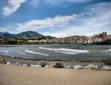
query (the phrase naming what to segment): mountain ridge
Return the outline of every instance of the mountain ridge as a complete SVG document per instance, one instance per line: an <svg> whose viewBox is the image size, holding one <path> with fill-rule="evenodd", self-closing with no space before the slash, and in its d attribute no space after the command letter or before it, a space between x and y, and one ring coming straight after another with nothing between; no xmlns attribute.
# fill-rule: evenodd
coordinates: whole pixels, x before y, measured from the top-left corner
<svg viewBox="0 0 111 85"><path fill-rule="evenodd" d="M50 36L45 36L37 32L33 31L25 31L27 32L22 32L17 34L13 34L6 32L0 32L0 38L3 39L31 39L44 38L53 38Z"/></svg>

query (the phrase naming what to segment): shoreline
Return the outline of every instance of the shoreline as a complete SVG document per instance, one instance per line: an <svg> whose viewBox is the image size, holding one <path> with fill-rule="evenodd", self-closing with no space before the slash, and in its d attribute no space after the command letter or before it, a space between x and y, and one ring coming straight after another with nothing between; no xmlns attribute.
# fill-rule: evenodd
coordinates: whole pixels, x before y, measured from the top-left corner
<svg viewBox="0 0 111 85"><path fill-rule="evenodd" d="M67 65L78 65L76 64L83 65L87 65L91 64L100 65L104 65L104 62L102 61L67 61L59 60L55 60L41 59L27 59L15 57L8 56L2 55L0 55L0 60L4 59L8 62L9 61L12 63L19 62L23 64L37 64L42 61L49 62L58 62L58 61L63 63Z"/></svg>
<svg viewBox="0 0 111 85"><path fill-rule="evenodd" d="M1 56L0 54L0 63L3 64L9 65L20 66L25 67L23 66L27 67L31 67L42 68L56 68L71 69L85 69L83 70L87 69L92 70L107 71L111 71L111 65L106 65L102 62L74 62L76 61L71 62L59 61L51 61L37 60L25 60L16 58L12 58L8 56Z"/></svg>

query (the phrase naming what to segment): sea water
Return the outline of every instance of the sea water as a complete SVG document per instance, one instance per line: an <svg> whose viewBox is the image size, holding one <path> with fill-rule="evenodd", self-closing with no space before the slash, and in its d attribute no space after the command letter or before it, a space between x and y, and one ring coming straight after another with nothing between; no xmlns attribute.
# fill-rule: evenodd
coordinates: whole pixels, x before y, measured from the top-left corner
<svg viewBox="0 0 111 85"><path fill-rule="evenodd" d="M53 60L57 60L72 61L100 61L104 59L108 59L110 58L111 60L111 45L77 45L61 44L55 44L53 45L29 45L21 46L23 45L19 46L13 46L5 47L7 46L1 47L0 48L0 55L4 55L8 56L21 58L28 59L38 59Z"/></svg>

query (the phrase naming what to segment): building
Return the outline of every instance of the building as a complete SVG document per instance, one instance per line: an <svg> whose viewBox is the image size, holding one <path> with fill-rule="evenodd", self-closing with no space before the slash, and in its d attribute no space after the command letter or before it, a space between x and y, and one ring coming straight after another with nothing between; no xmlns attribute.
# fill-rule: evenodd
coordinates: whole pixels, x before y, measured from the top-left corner
<svg viewBox="0 0 111 85"><path fill-rule="evenodd" d="M5 40L4 39L0 39L0 45L4 45L5 44Z"/></svg>

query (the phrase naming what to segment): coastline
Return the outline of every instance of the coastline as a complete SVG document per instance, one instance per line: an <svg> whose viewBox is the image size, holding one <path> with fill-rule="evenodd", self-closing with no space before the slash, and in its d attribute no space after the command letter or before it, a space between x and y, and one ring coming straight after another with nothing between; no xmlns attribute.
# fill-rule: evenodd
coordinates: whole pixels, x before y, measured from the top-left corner
<svg viewBox="0 0 111 85"><path fill-rule="evenodd" d="M103 68L104 64L105 63L101 61L97 62L99 61L94 62L90 61L69 61L51 60L35 59L37 60L25 59L19 58L7 56L0 55L0 62L3 59L5 59L7 63L5 64L0 64L0 85L35 85L110 85L111 83L111 66L107 67L104 68L106 69L101 69L97 67L96 69L96 66L101 66L101 68ZM65 65L63 68L58 68L50 67L51 62L52 63L57 63L55 62L59 62ZM40 66L40 62L44 62L47 63L47 67L42 67ZM10 63L10 64L8 63L9 61ZM30 65L30 66L27 65L31 64ZM81 65L82 67L82 68L80 67ZM71 67L72 66L74 67ZM89 66L91 67L88 67Z"/></svg>
<svg viewBox="0 0 111 85"><path fill-rule="evenodd" d="M104 64L103 60L69 60L55 59L48 59L42 58L38 59L40 58L36 59L28 59L20 57L13 56L13 57L5 55L0 55L1 57L0 58L4 58L2 57L6 58L7 61L13 61L11 62L16 61L20 62L19 61L22 63L27 62L31 62L33 65L33 62L44 61L48 61L49 62L54 61L58 61L66 63L70 63L71 61L72 65L77 64L81 64L85 65L83 64L87 65L91 63L97 63L97 65L100 64L100 65L104 65ZM0 45L0 47L18 47L21 46L19 47L24 46L37 46L35 45ZM36 45L39 46L41 45ZM58 45L60 45L59 43ZM45 44L44 43L44 45L45 45Z"/></svg>
<svg viewBox="0 0 111 85"><path fill-rule="evenodd" d="M10 65L25 66L23 65L31 67L29 66L38 66L38 64L41 68L41 63L40 65L41 61L43 64L44 62L47 67L47 64L49 68L53 63L53 66L51 67L55 67L54 64L55 66L58 61L60 66L61 65L63 65L59 67L71 69L73 68L74 70L75 68L82 69L89 69L93 70L91 69L102 70L111 70L111 65L107 64L104 63L106 62L102 60L100 61L94 60L90 61L92 60L88 61L90 60L85 60L79 61L81 60L77 61L79 60L63 60L49 59L45 58L44 60L43 58L37 59L30 59L29 57L29 59L17 57L13 56L14 57L8 56L4 56L5 54L4 55L0 55L0 62L4 63L2 62L5 61L5 63L9 65L10 63ZM18 48L18 45L8 45L6 46L5 44L5 47L13 46L17 46ZM108 63L110 62L109 60Z"/></svg>
<svg viewBox="0 0 111 85"><path fill-rule="evenodd" d="M4 59L8 62L9 61L13 64L17 62L20 62L22 64L38 64L42 61L44 61L48 63L53 62L58 62L58 61L65 64L66 65L83 65L83 66L91 64L99 65L103 66L104 64L104 62L100 61L69 61L55 60L51 60L45 59L47 60L41 59L27 59L15 57L8 56L0 55L0 60Z"/></svg>

